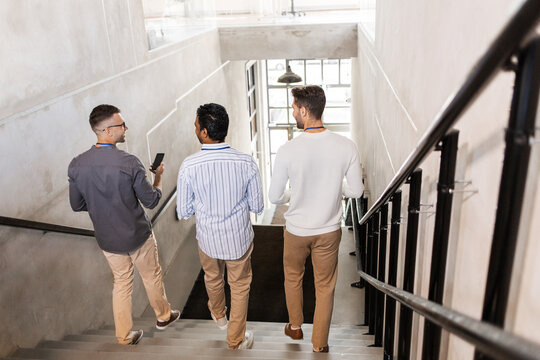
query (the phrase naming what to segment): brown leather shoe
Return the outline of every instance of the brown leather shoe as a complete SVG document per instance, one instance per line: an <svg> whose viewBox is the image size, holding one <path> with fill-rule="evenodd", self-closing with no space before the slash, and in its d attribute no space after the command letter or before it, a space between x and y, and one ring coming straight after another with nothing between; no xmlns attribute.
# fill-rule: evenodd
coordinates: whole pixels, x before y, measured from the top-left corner
<svg viewBox="0 0 540 360"><path fill-rule="evenodd" d="M180 311L178 310L171 310L170 315L170 317L168 321L163 321L157 320L156 327L156 329L160 330L164 330L170 325L179 319L180 313Z"/></svg>
<svg viewBox="0 0 540 360"><path fill-rule="evenodd" d="M313 352L328 353L329 351L329 346L328 345L321 348L313 348Z"/></svg>
<svg viewBox="0 0 540 360"><path fill-rule="evenodd" d="M294 340L302 340L303 338L303 332L301 328L293 330L290 323L288 323L285 327L284 332L285 334Z"/></svg>

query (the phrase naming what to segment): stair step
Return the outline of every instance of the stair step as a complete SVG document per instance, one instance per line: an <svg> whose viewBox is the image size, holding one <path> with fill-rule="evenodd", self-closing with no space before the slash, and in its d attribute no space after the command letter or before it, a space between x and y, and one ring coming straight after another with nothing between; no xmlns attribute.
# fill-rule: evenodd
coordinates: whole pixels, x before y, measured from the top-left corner
<svg viewBox="0 0 540 360"><path fill-rule="evenodd" d="M214 325L214 326L208 328L192 327L175 327L171 326L165 330L158 330L153 326L141 326L135 323L133 329L141 329L146 333L157 333L170 332L181 333L204 334L214 333L221 334L226 334L225 330L221 330ZM372 339L373 335L365 335L363 330L359 330L332 328L330 331L330 335L336 338L349 338L368 340ZM262 336L284 336L284 332L283 329L276 329L270 330L266 329L262 329L258 327L254 328L248 324L246 329L253 331L253 332ZM85 333L93 334L97 331L107 331L114 335L114 326L109 326L94 330L87 330ZM311 337L312 331L311 329L305 329L304 333L304 337Z"/></svg>
<svg viewBox="0 0 540 360"><path fill-rule="evenodd" d="M225 335L218 337L203 337L192 338L154 337L145 333L141 341L142 344L151 339L156 341L160 340L167 341L177 341L186 340L189 342L194 344L198 341L206 342L215 341L225 341ZM115 343L116 341L115 337L110 335L68 335L62 340L67 341L77 341L101 343ZM309 338L299 341L294 341L282 336L278 337L261 337L255 336L255 343L266 343L289 344L306 344L310 345L311 343ZM353 347L366 348L374 342L372 341L341 339L334 339L330 338L329 343L330 347L337 346Z"/></svg>
<svg viewBox="0 0 540 360"><path fill-rule="evenodd" d="M227 344L225 340L220 341L172 339L147 339L143 338L137 346L139 352L157 352L164 353L179 352L178 348L194 348L198 349L202 348L223 349L227 349ZM105 351L123 351L126 345L75 341L43 341L38 348L63 349ZM312 348L311 344L301 343L263 343L255 341L253 345L253 350L264 350L306 353L312 353ZM375 355L382 354L382 348L357 347L337 346L331 346L332 353L339 354Z"/></svg>
<svg viewBox="0 0 540 360"><path fill-rule="evenodd" d="M226 338L226 332L216 328L215 330L205 329L208 331L201 331L198 329L191 329L187 330L183 329L178 329L167 331L150 331L144 333L149 337L168 337L177 338L198 339L203 338L207 339L222 338ZM329 339L364 341L364 342L371 343L373 336L369 335L355 334L343 334L330 332ZM255 337L270 338L278 338L283 341L285 335L280 331L266 331L252 330L255 336ZM83 333L85 334L92 335L106 335L114 337L115 335L115 330L89 330ZM310 335L305 334L304 339L310 339ZM247 330L251 330L249 326Z"/></svg>
<svg viewBox="0 0 540 360"><path fill-rule="evenodd" d="M248 324L255 327L262 326L276 327L281 329L285 326L286 322L274 322L252 321L247 321ZM194 324L200 325L209 324L215 326L214 320L192 319L179 319L175 324L189 323ZM157 319L150 317L142 317L138 318L133 318L134 323L139 323L139 322L151 324L155 324ZM342 324L331 324L332 327L351 328L363 328L367 329L367 327L362 325ZM312 328L314 324L308 323L304 323L301 328Z"/></svg>
<svg viewBox="0 0 540 360"><path fill-rule="evenodd" d="M213 321L203 320L196 320L200 322L188 321L182 319L170 325L169 328L182 328L217 329L216 325ZM286 323L276 323L246 322L249 329L283 331ZM368 326L346 325L342 325L334 324L330 326L332 330L342 330L366 332L368 331ZM137 320L133 320L134 328L147 327L155 327L156 321L146 320ZM311 332L313 325L311 324L303 324L302 328L304 332ZM104 329L114 329L114 325L109 325L102 328Z"/></svg>
<svg viewBox="0 0 540 360"><path fill-rule="evenodd" d="M37 357L41 359L70 360L94 360L97 358L105 360L148 360L150 353L152 360L178 359L180 354L182 359L189 360L201 359L208 360L212 359L235 358L278 359L311 359L315 360L320 359L364 360L379 359L379 355L370 354L362 355L348 355L328 353L324 354L309 353L290 351L268 350L234 350L223 349L201 348L163 347L124 346L112 344L108 347L104 344L104 349L95 351L91 350L57 349L44 348L28 349L18 349L14 355L20 357L28 359ZM122 346L121 350L117 349L118 346Z"/></svg>

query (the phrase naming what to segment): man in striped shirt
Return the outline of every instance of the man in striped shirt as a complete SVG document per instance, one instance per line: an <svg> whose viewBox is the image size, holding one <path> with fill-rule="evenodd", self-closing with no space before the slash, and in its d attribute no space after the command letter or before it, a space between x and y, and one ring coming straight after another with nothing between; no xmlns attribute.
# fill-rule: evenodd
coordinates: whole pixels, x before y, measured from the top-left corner
<svg viewBox="0 0 540 360"><path fill-rule="evenodd" d="M261 214L264 209L261 182L257 166L252 157L232 148L224 141L227 134L229 121L228 114L223 106L211 103L198 107L195 123L195 133L202 145L201 151L186 158L180 167L177 190L177 216L186 219L196 214L196 236L198 241L200 262L205 273L205 284L209 299L208 305L212 317L220 329L227 329L227 341L230 349L244 349L251 348L253 341L253 333L246 330L246 325L249 291L252 277L251 266L251 257L254 233L251 224L249 212ZM225 265L227 267L228 281L231 291L231 303L230 322L227 321L223 278Z"/></svg>

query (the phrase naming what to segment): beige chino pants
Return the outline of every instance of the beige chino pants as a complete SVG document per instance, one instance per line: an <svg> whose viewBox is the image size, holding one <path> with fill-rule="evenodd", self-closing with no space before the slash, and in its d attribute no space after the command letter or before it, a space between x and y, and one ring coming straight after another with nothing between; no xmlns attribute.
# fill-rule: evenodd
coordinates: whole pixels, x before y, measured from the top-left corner
<svg viewBox="0 0 540 360"><path fill-rule="evenodd" d="M306 260L310 252L313 266L316 301L313 323L312 342L313 346L320 348L328 345L328 338L333 308L334 294L337 277L338 250L341 238L341 229L328 233L311 236L296 236L284 229L284 253L283 257L284 269L286 302L289 315L289 322L294 327L300 327L303 322L303 280Z"/></svg>
<svg viewBox="0 0 540 360"><path fill-rule="evenodd" d="M225 260L215 259L207 255L199 248L200 261L205 274L204 278L207 292L209 299L208 306L210 311L217 320L226 316L224 282L224 270L226 265L228 275L227 279L231 290L231 306L230 317L227 332L227 341L229 348L236 348L244 339L244 333L245 335L250 286L252 278L251 258L251 254L253 250L253 242L247 251L240 259L234 260Z"/></svg>
<svg viewBox="0 0 540 360"><path fill-rule="evenodd" d="M159 262L157 244L152 234L147 241L138 249L134 252L127 255L110 253L103 251L106 258L112 271L114 279L113 292L113 312L117 339L119 344L126 344L130 342L129 334L132 329L133 324L132 319L132 297L134 270L134 264L136 266L143 281L149 300L158 320L164 321L168 321L170 317L171 308L166 296L162 279L162 270Z"/></svg>

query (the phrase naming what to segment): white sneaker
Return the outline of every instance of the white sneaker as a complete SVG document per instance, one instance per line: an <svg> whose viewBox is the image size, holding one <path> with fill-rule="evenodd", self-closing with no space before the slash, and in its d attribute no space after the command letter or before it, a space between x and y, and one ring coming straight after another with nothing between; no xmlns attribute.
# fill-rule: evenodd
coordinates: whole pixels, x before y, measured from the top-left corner
<svg viewBox="0 0 540 360"><path fill-rule="evenodd" d="M211 316L214 321L217 325L220 330L226 330L228 326L228 321L226 315L222 318L218 319L211 313ZM226 306L225 309L225 313L227 309L227 307Z"/></svg>
<svg viewBox="0 0 540 360"><path fill-rule="evenodd" d="M245 332L245 337L243 341L241 342L237 348L238 349L251 349L253 345L254 340L254 336L252 332L247 330Z"/></svg>

